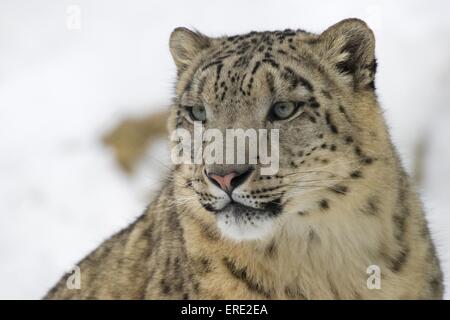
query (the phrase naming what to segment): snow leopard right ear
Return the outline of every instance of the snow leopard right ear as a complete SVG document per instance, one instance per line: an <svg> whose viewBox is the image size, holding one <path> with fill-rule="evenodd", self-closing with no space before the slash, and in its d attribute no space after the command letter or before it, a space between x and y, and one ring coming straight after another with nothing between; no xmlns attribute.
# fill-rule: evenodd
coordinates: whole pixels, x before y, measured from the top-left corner
<svg viewBox="0 0 450 320"><path fill-rule="evenodd" d="M318 46L319 54L334 65L335 69L342 75L349 79L355 89L375 89L374 83L376 70L375 47L375 40L373 31L367 25L363 20L353 18L344 20L330 27L319 36Z"/></svg>
<svg viewBox="0 0 450 320"><path fill-rule="evenodd" d="M183 27L177 27L171 34L169 43L172 56L177 67L179 73L183 72L191 63L193 59L197 56L200 51L209 47L211 43L210 38L198 32L195 32Z"/></svg>

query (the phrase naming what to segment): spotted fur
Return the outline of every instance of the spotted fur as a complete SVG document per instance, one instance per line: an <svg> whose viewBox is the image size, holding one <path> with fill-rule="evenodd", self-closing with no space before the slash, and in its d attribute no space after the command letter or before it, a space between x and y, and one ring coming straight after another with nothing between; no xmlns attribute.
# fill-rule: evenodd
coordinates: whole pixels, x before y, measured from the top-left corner
<svg viewBox="0 0 450 320"><path fill-rule="evenodd" d="M230 37L211 38L183 28L176 29L171 35L170 46L178 71L176 92L169 122L169 131L178 128L193 130L184 106L203 105L209 117L205 124L209 128L280 128L280 172L271 176L260 176L257 165L244 183L235 190L237 201L246 205L222 214L219 207L227 195L205 178L203 165L176 165L156 199L136 222L104 243L79 263L82 274L82 290L70 290L65 287L66 276L48 293L47 298L209 299L440 299L443 294L441 270L420 201L403 169L392 144L375 93L376 65L373 34L363 21L348 18L318 35L299 30L256 32ZM280 101L295 101L300 113L290 121L271 121L266 117L271 104ZM382 274L381 289L370 290L366 285L367 267L378 265ZM235 235L230 227L239 223L244 234ZM229 170L222 165L211 165L206 169Z"/></svg>

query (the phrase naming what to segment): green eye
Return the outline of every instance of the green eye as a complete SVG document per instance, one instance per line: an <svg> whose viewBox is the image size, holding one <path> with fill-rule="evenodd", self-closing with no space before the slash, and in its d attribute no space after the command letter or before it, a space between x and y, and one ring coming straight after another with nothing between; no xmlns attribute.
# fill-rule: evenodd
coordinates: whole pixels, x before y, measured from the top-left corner
<svg viewBox="0 0 450 320"><path fill-rule="evenodd" d="M206 111L204 107L202 106L194 106L190 107L185 107L188 109L189 113L190 116L193 121L198 121L205 122L206 120Z"/></svg>
<svg viewBox="0 0 450 320"><path fill-rule="evenodd" d="M294 114L297 110L300 105L293 102L276 102L271 108L269 115L269 118L274 121L279 120L283 120L288 118Z"/></svg>

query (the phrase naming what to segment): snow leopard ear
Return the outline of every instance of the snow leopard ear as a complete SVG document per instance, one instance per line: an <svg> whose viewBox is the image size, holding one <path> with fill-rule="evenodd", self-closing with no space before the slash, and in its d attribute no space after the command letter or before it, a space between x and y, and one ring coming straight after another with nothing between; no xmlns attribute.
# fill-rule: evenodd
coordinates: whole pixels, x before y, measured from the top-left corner
<svg viewBox="0 0 450 320"><path fill-rule="evenodd" d="M177 67L179 74L183 71L189 66L193 59L197 56L200 51L209 47L210 45L210 38L207 37L198 32L195 32L183 27L179 27L174 30L171 34L169 43L172 56Z"/></svg>
<svg viewBox="0 0 450 320"><path fill-rule="evenodd" d="M374 84L376 71L375 46L375 40L373 32L364 21L357 19L346 19L330 27L319 36L317 43L320 55L328 61L332 63L338 72L350 78L351 83L355 90L360 89L376 89Z"/></svg>

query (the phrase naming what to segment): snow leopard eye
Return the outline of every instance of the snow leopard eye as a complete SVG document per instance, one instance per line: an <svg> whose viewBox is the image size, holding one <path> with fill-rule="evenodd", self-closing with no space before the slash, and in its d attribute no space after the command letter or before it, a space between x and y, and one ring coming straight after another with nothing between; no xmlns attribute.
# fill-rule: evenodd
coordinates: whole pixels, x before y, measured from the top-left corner
<svg viewBox="0 0 450 320"><path fill-rule="evenodd" d="M185 106L185 107L187 110L192 121L198 121L205 122L206 120L206 111L204 107L202 106Z"/></svg>
<svg viewBox="0 0 450 320"><path fill-rule="evenodd" d="M294 115L299 108L300 107L305 103L301 102L288 102L280 101L282 102L277 102L274 104L272 106L269 113L269 119L273 121L281 120L285 120Z"/></svg>

